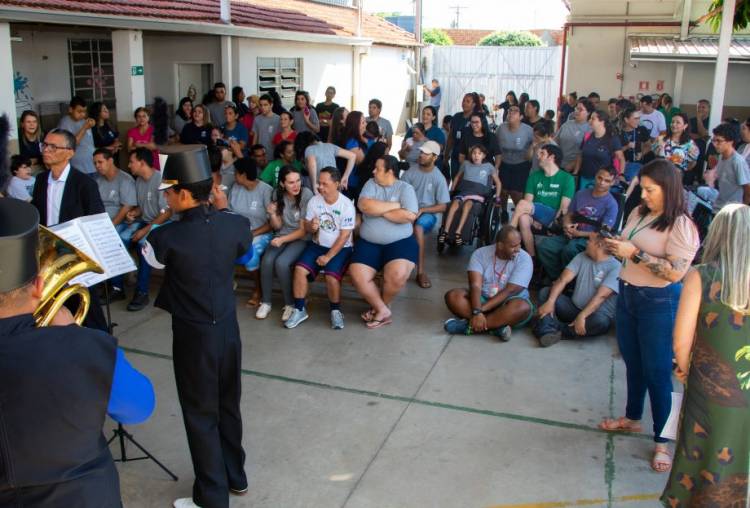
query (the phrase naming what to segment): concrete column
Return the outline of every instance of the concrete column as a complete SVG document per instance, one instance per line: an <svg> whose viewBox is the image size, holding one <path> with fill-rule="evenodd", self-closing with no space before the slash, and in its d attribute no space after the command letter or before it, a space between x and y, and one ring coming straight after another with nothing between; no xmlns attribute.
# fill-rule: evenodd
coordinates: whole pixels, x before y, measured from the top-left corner
<svg viewBox="0 0 750 508"><path fill-rule="evenodd" d="M138 30L114 30L111 35L112 39L115 89L118 124L124 121L132 125L132 114L135 109L146 104L143 46L142 32ZM157 68L148 70L152 72L158 72Z"/></svg>
<svg viewBox="0 0 750 508"><path fill-rule="evenodd" d="M18 145L17 116L15 101L14 74L12 60L10 23L4 22L0 24L0 115L7 115L9 122L10 129L9 134L9 148L12 153L16 153Z"/></svg>
<svg viewBox="0 0 750 508"><path fill-rule="evenodd" d="M719 42L718 53L714 77L710 116L709 121L709 129L713 129L721 122L723 111L729 60L729 52L732 38L734 14L736 5L736 0L724 0Z"/></svg>
<svg viewBox="0 0 750 508"><path fill-rule="evenodd" d="M684 69L684 63L676 63L675 80L673 96L673 103L675 107L680 107L681 103L681 98L683 89Z"/></svg>
<svg viewBox="0 0 750 508"><path fill-rule="evenodd" d="M230 97L233 85L232 64L233 64L232 57L232 36L221 36L221 81L225 84L227 92L227 96Z"/></svg>

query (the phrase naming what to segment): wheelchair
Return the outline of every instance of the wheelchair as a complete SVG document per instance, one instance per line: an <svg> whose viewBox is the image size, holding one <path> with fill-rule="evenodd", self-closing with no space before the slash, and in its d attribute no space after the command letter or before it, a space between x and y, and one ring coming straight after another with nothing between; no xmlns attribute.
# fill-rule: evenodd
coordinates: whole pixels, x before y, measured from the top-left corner
<svg viewBox="0 0 750 508"><path fill-rule="evenodd" d="M474 202L470 214L461 231L456 231L460 216L460 210L456 215L450 229L446 229L447 238L445 244L437 243L437 253L442 253L446 246L456 247L454 240L455 233L459 233L463 241L462 246L475 245L479 247L494 244L497 233L502 226L501 221L501 214L502 210L499 205L494 202L494 187L484 197L484 203ZM451 203L457 193L451 192ZM448 215L446 211L443 220Z"/></svg>

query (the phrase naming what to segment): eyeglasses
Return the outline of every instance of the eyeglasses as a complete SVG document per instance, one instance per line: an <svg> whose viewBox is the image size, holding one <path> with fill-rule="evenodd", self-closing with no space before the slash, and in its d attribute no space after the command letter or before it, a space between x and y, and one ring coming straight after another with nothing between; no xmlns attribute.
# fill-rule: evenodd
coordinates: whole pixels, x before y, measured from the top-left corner
<svg viewBox="0 0 750 508"><path fill-rule="evenodd" d="M49 151L54 153L58 150L69 150L73 149L71 147L63 146L59 146L54 144L43 142L39 144L42 151L49 149Z"/></svg>

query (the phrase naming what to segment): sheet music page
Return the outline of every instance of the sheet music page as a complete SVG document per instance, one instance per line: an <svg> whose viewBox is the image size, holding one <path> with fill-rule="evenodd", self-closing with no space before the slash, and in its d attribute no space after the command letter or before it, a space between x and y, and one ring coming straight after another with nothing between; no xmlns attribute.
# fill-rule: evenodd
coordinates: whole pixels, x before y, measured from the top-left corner
<svg viewBox="0 0 750 508"><path fill-rule="evenodd" d="M61 237L94 259L104 270L104 274L86 273L71 280L71 284L80 283L87 287L115 276L137 270L136 265L124 246L107 213L102 213L96 215L81 217L65 223L50 228Z"/></svg>
<svg viewBox="0 0 750 508"><path fill-rule="evenodd" d="M678 429L682 405L683 399L683 392L672 392L671 395L672 400L670 413L661 433L661 437L672 440L676 440Z"/></svg>

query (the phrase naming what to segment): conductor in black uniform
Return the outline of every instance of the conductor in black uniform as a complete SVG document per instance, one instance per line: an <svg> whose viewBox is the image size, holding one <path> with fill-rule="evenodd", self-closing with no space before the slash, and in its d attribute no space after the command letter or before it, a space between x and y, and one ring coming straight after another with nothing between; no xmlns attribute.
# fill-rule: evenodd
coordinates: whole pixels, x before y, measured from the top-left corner
<svg viewBox="0 0 750 508"><path fill-rule="evenodd" d="M214 188L214 206L207 204L213 188L208 154L205 147L169 155L163 171L161 190L165 192L166 203L182 219L151 231L143 248L144 257L153 267L165 269L165 278L154 305L172 314L174 372L195 475L192 497L174 501L174 507L227 508L229 503L229 493L244 495L248 486L244 468L245 455L242 445L242 426L240 408L241 382L241 344L233 285L234 260L247 252L252 242L251 225L247 219L226 210L226 197L219 188Z"/></svg>
<svg viewBox="0 0 750 508"><path fill-rule="evenodd" d="M40 277L37 252L39 215L34 206L18 200L3 197L0 201L0 506L16 508L38 507L51 508L117 508L121 506L118 474L102 431L111 389L117 382L113 377L117 353L115 338L101 331L74 325L71 314L63 307L49 327L38 328L32 314L39 305L43 284Z"/></svg>

